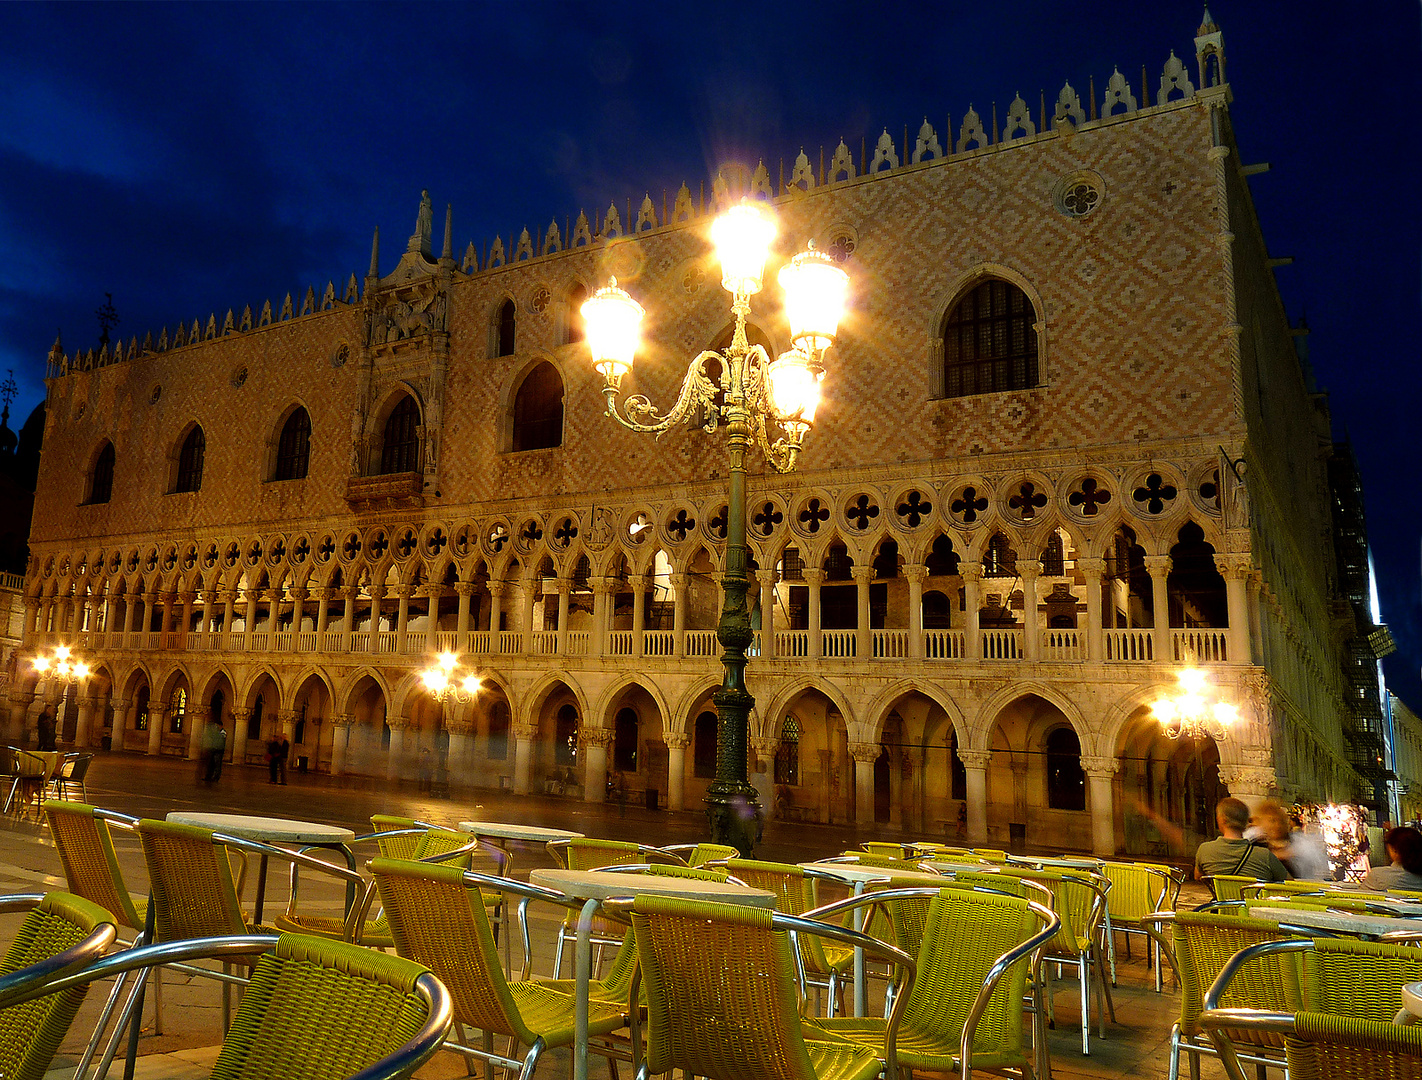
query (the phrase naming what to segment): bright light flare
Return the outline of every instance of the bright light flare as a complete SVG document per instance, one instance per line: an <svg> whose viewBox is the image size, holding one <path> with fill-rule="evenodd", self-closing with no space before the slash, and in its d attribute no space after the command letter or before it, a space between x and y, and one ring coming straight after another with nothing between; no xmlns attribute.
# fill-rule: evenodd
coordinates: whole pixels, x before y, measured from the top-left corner
<svg viewBox="0 0 1422 1080"><path fill-rule="evenodd" d="M722 287L733 294L753 295L761 290L765 263L777 230L774 221L755 202L744 202L732 207L712 223L711 235L722 269Z"/></svg>
<svg viewBox="0 0 1422 1080"><path fill-rule="evenodd" d="M617 387L621 379L630 369L640 342L640 325L646 311L629 294L617 286L616 277L611 277L607 286L596 291L580 308L594 367L603 374L609 386Z"/></svg>
<svg viewBox="0 0 1422 1080"><path fill-rule="evenodd" d="M792 344L813 355L818 355L833 344L845 309L849 280L848 275L828 256L811 245L807 250L796 255L777 275L785 294L785 308L791 331Z"/></svg>

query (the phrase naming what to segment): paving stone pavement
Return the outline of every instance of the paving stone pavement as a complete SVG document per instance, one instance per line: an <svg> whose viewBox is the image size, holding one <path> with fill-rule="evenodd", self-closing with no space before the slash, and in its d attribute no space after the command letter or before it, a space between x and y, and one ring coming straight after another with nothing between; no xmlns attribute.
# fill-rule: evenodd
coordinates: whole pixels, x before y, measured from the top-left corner
<svg viewBox="0 0 1422 1080"><path fill-rule="evenodd" d="M265 770L229 768L215 786L201 784L191 763L114 754L97 757L90 772L89 801L130 814L159 817L174 809L251 813L324 821L368 832L371 813L396 813L451 824L471 816L571 828L596 836L668 844L702 839L704 818L693 812L681 814L480 791L445 800L380 780L292 775L286 788L267 784ZM1055 982L1057 1027L1049 1036L1053 1071L1060 1077L1158 1077L1167 1073L1169 1028L1179 1001L1174 992L1156 995L1138 944L1127 961L1123 942L1118 947L1118 984L1114 994L1116 1020L1102 1040L1093 1035L1091 1056L1081 1056L1077 983L1068 977ZM151 1010L146 1017L137 1076L141 1080L186 1080L207 1077L221 1040L221 989L215 982L169 973L163 975L163 1034L153 1034ZM0 821L0 887L6 894L64 888L62 869L45 825L12 814ZM798 862L856 847L861 840L889 834L851 827L771 823L758 856ZM47 1080L68 1080L97 1019L108 985L102 983L88 996ZM558 914L532 910L533 972L550 974ZM343 894L339 885L302 878L302 908L338 910ZM119 863L132 891L141 891L146 881L138 845L120 840ZM418 1074L421 1079L466 1076L463 1062L451 1054L440 1054ZM275 867L268 884L267 916L284 909L287 899L287 875ZM515 852L515 876L552 862L545 850L520 846ZM554 1052L539 1069L545 1077L568 1075L567 1052ZM20 919L14 916L0 916L0 940L10 941ZM608 1074L603 1060L592 1058L593 1076ZM1181 905L1198 902L1190 885ZM1224 1075L1207 1060L1206 1075ZM515 964L522 958L515 942Z"/></svg>

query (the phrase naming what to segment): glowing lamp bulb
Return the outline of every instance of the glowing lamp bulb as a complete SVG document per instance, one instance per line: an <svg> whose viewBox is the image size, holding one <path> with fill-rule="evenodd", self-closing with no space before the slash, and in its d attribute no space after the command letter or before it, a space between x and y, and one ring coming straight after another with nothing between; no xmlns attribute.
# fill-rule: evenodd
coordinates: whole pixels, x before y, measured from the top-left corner
<svg viewBox="0 0 1422 1080"><path fill-rule="evenodd" d="M823 375L812 366L808 357L797 349L783 354L772 363L767 372L767 384L773 412L781 421L796 421L808 425L812 424L820 399L820 381Z"/></svg>
<svg viewBox="0 0 1422 1080"><path fill-rule="evenodd" d="M479 677L471 674L465 677L462 684L462 688L465 694L472 695L476 694L481 688L481 681Z"/></svg>
<svg viewBox="0 0 1422 1080"><path fill-rule="evenodd" d="M733 294L753 295L761 290L765 263L776 232L775 222L756 203L744 202L730 208L713 222L711 234L722 269L722 287Z"/></svg>
<svg viewBox="0 0 1422 1080"><path fill-rule="evenodd" d="M594 367L604 375L608 385L615 388L630 369L639 344L640 327L645 311L628 293L618 287L614 276L607 286L596 291L580 308Z"/></svg>
<svg viewBox="0 0 1422 1080"><path fill-rule="evenodd" d="M438 663L445 673L452 672L457 663L457 659L453 653L449 652L439 654Z"/></svg>
<svg viewBox="0 0 1422 1080"><path fill-rule="evenodd" d="M1238 719L1238 710L1236 706L1223 702L1219 702L1212 707L1213 718L1223 727L1227 729Z"/></svg>
<svg viewBox="0 0 1422 1080"><path fill-rule="evenodd" d="M42 656L38 656L33 659L32 664L33 669L39 673L44 673L50 668L50 662L49 658Z"/></svg>
<svg viewBox="0 0 1422 1080"><path fill-rule="evenodd" d="M81 680L87 678L90 670L87 664L80 662L73 665L73 673L76 678Z"/></svg>
<svg viewBox="0 0 1422 1080"><path fill-rule="evenodd" d="M57 658L61 660L67 659L72 651L70 647L61 645L56 647L55 652Z"/></svg>
<svg viewBox="0 0 1422 1080"><path fill-rule="evenodd" d="M785 294L785 308L791 331L791 343L815 356L833 344L845 308L849 277L830 257L811 246L807 250L796 255L777 275Z"/></svg>
<svg viewBox="0 0 1422 1080"><path fill-rule="evenodd" d="M1168 699L1162 699L1155 702L1152 707L1153 713L1161 723L1168 724L1176 718L1177 712L1175 702Z"/></svg>
<svg viewBox="0 0 1422 1080"><path fill-rule="evenodd" d="M1204 671L1192 668L1183 670L1178 673L1177 677L1183 689L1192 694L1199 694L1205 687L1208 678Z"/></svg>

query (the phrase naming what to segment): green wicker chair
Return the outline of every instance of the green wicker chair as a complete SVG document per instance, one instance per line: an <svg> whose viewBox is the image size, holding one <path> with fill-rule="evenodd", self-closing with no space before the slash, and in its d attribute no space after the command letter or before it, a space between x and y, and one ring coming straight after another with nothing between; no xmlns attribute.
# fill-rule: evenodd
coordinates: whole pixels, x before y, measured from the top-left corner
<svg viewBox="0 0 1422 1080"><path fill-rule="evenodd" d="M1329 1013L1303 1012L1282 1015L1251 1009L1229 1008L1208 1011L1200 1016L1200 1025L1209 1033L1231 1080L1248 1080L1241 1064L1237 1044L1241 1037L1282 1041L1289 1080L1395 1080L1422 1075L1422 1027L1404 1026L1384 1021L1352 1019Z"/></svg>
<svg viewBox="0 0 1422 1080"><path fill-rule="evenodd" d="M739 850L731 846L704 842L695 844L670 845L663 847L662 851L673 853L685 859L688 865L698 867L709 862L739 857Z"/></svg>
<svg viewBox="0 0 1422 1080"><path fill-rule="evenodd" d="M1062 919L1044 906L1015 897L966 888L946 888L931 897L916 973L896 1036L897 1063L884 1059L886 1077L895 1075L894 1064L931 1072L958 1072L967 1080L975 1067L1030 1079L1035 1073L1024 1034L1023 1012L1034 955L1057 935ZM869 1047L883 1043L889 1021L875 1017L814 1020L813 1030ZM1041 1040L1040 1025L1034 1035Z"/></svg>
<svg viewBox="0 0 1422 1080"><path fill-rule="evenodd" d="M1192 1080L1199 1080L1200 1054L1218 1055L1215 1047L1205 1036L1200 1021L1206 991L1238 952L1250 946L1297 936L1284 924L1250 917L1206 912L1162 913L1143 922L1148 931L1161 947L1161 952L1175 972L1181 989L1180 1018L1172 1025L1168 1080L1178 1080L1181 1054L1189 1054ZM1279 958L1265 956L1237 971L1228 995L1220 1000L1227 1007L1243 1007L1282 1012L1288 1011L1284 967ZM1282 1039L1272 1036L1251 1040L1247 1059L1256 1066L1283 1068Z"/></svg>
<svg viewBox="0 0 1422 1080"><path fill-rule="evenodd" d="M43 896L29 895L0 898L0 912L29 911L0 964L0 1076L8 1080L42 1080L86 995L87 986L55 992L23 1002L9 1003L15 987L38 980L43 982L86 966L102 957L114 944L117 935L112 917L105 909L77 895L54 891Z"/></svg>
<svg viewBox="0 0 1422 1080"><path fill-rule="evenodd" d="M799 1015L800 998L789 931L797 930L802 937L819 932L900 966L905 990L912 987L913 960L898 950L855 932L761 909L642 895L631 901L605 901L606 910L628 912L634 929L639 969L632 992L640 981L646 996L645 1055L640 1017L632 1016L632 1039L638 1080L675 1069L711 1080L871 1080L881 1072L881 1059L888 1061L888 1075L894 1075L895 1037L903 1009L897 1005L876 1046L862 1045L821 1031Z"/></svg>
<svg viewBox="0 0 1422 1080"><path fill-rule="evenodd" d="M757 860L729 859L724 865L732 875L749 886L773 893L776 897L774 909L788 915L801 917L819 905L814 874L794 865ZM827 992L827 1015L834 1016L839 1003L844 983L852 971L855 951L813 935L803 935L798 938L805 984Z"/></svg>
<svg viewBox="0 0 1422 1080"><path fill-rule="evenodd" d="M1125 936L1128 959L1131 935L1141 935L1148 945L1147 960L1154 965L1156 993L1163 992L1163 981L1158 948L1143 926L1142 920L1157 911L1174 909L1170 899L1174 879L1164 868L1150 864L1138 863L1104 862L1101 873L1112 883L1106 897L1110 931L1107 943L1112 985L1116 984L1115 957L1115 937L1119 934Z"/></svg>
<svg viewBox="0 0 1422 1080"><path fill-rule="evenodd" d="M865 841L860 846L864 852L873 855L878 855L901 860L911 857L914 853L907 850L903 844L893 842Z"/></svg>
<svg viewBox="0 0 1422 1080"><path fill-rule="evenodd" d="M1269 884L1252 877L1240 875L1214 875L1208 879L1215 900L1220 901L1244 899L1243 890L1245 886L1251 886L1259 884Z"/></svg>
<svg viewBox="0 0 1422 1080"><path fill-rule="evenodd" d="M1098 1012L1101 1038L1104 1034L1107 1015L1115 1023L1114 1007L1104 963L1103 924L1106 912L1108 884L1102 876L1083 871L1068 872L1026 869L1016 866L1003 866L998 877L1015 877L1040 884L1052 892L1052 910L1060 916L1061 924L1057 934L1044 952L1044 959L1060 968L1067 964L1075 964L1079 981L1083 1056L1090 1054L1090 1002L1094 988L1101 1000ZM1045 992L1048 1015L1052 1016L1053 1004L1049 978ZM1092 979L1093 967L1098 977Z"/></svg>
<svg viewBox="0 0 1422 1080"><path fill-rule="evenodd" d="M575 1005L571 981L506 980L479 892L491 879L453 867L377 858L370 866L400 955L427 965L451 991L455 1021L483 1032L482 1048L450 1043L448 1049L521 1073L522 1080L528 1080L545 1050L570 1045L574 1037ZM609 978L589 985L589 1035L605 1037L626 1025L633 958L630 944L620 949ZM517 881L503 884L512 893L569 907L562 895ZM493 1052L493 1036L507 1036L513 1043L505 1056ZM515 1059L518 1046L530 1048L522 1061Z"/></svg>
<svg viewBox="0 0 1422 1080"><path fill-rule="evenodd" d="M252 963L252 975L212 1071L213 1080L257 1080L298 1077L302 1080L402 1080L412 1075L439 1047L452 1023L449 993L427 969L398 957L380 954L351 944L301 935L247 935L192 939L132 949L108 956L70 975L30 980L0 991L0 1008L44 994L66 993L100 979L161 964L188 966L199 959L244 960ZM130 1041L130 1055L136 1051L136 1031Z"/></svg>

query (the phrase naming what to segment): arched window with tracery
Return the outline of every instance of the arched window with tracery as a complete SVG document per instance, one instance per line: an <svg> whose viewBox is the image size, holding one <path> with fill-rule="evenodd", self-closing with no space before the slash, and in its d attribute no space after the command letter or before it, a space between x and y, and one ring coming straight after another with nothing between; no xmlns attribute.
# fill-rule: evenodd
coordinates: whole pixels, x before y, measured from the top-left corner
<svg viewBox="0 0 1422 1080"><path fill-rule="evenodd" d="M987 577L1015 577L1017 573L1017 556L1007 537L1001 533L995 533L983 555L983 574Z"/></svg>
<svg viewBox="0 0 1422 1080"><path fill-rule="evenodd" d="M563 382L556 368L547 361L537 365L525 376L514 398L511 449L517 451L551 448L561 445L563 432L564 394Z"/></svg>
<svg viewBox="0 0 1422 1080"><path fill-rule="evenodd" d="M90 504L102 504L111 501L115 460L115 449L111 442L106 440L96 459L90 476L89 495L86 502Z"/></svg>
<svg viewBox="0 0 1422 1080"><path fill-rule="evenodd" d="M184 723L186 714L187 690L180 686L175 688L170 698L169 717L170 733L181 733L184 729Z"/></svg>
<svg viewBox="0 0 1422 1080"><path fill-rule="evenodd" d="M1031 301L1021 289L1007 281L993 278L981 282L960 298L948 316L943 329L943 397L956 397L1029 388L1039 384L1038 339L1034 324L1037 320Z"/></svg>
<svg viewBox="0 0 1422 1080"><path fill-rule="evenodd" d="M1046 745L1047 792L1049 808L1080 811L1085 809L1086 792L1084 771L1081 764L1080 745L1078 737L1070 727L1060 727L1049 734Z"/></svg>
<svg viewBox="0 0 1422 1080"><path fill-rule="evenodd" d="M799 786L799 752L800 730L797 720L792 716L787 716L782 724L775 760L775 783L793 786Z"/></svg>
<svg viewBox="0 0 1422 1080"><path fill-rule="evenodd" d="M385 423L383 435L380 474L388 474L414 472L420 469L419 410L414 398L407 393L390 413Z"/></svg>
<svg viewBox="0 0 1422 1080"><path fill-rule="evenodd" d="M274 478L279 481L301 479L308 475L311 425L309 415L304 407L298 406L285 421L278 441L277 458Z"/></svg>
<svg viewBox="0 0 1422 1080"><path fill-rule="evenodd" d="M496 320L496 350L495 355L499 357L512 356L515 351L516 319L516 308L513 299L506 299L499 307Z"/></svg>
<svg viewBox="0 0 1422 1080"><path fill-rule="evenodd" d="M180 450L175 488L175 492L196 492L201 488L205 451L205 438L202 427L195 425L188 433Z"/></svg>

